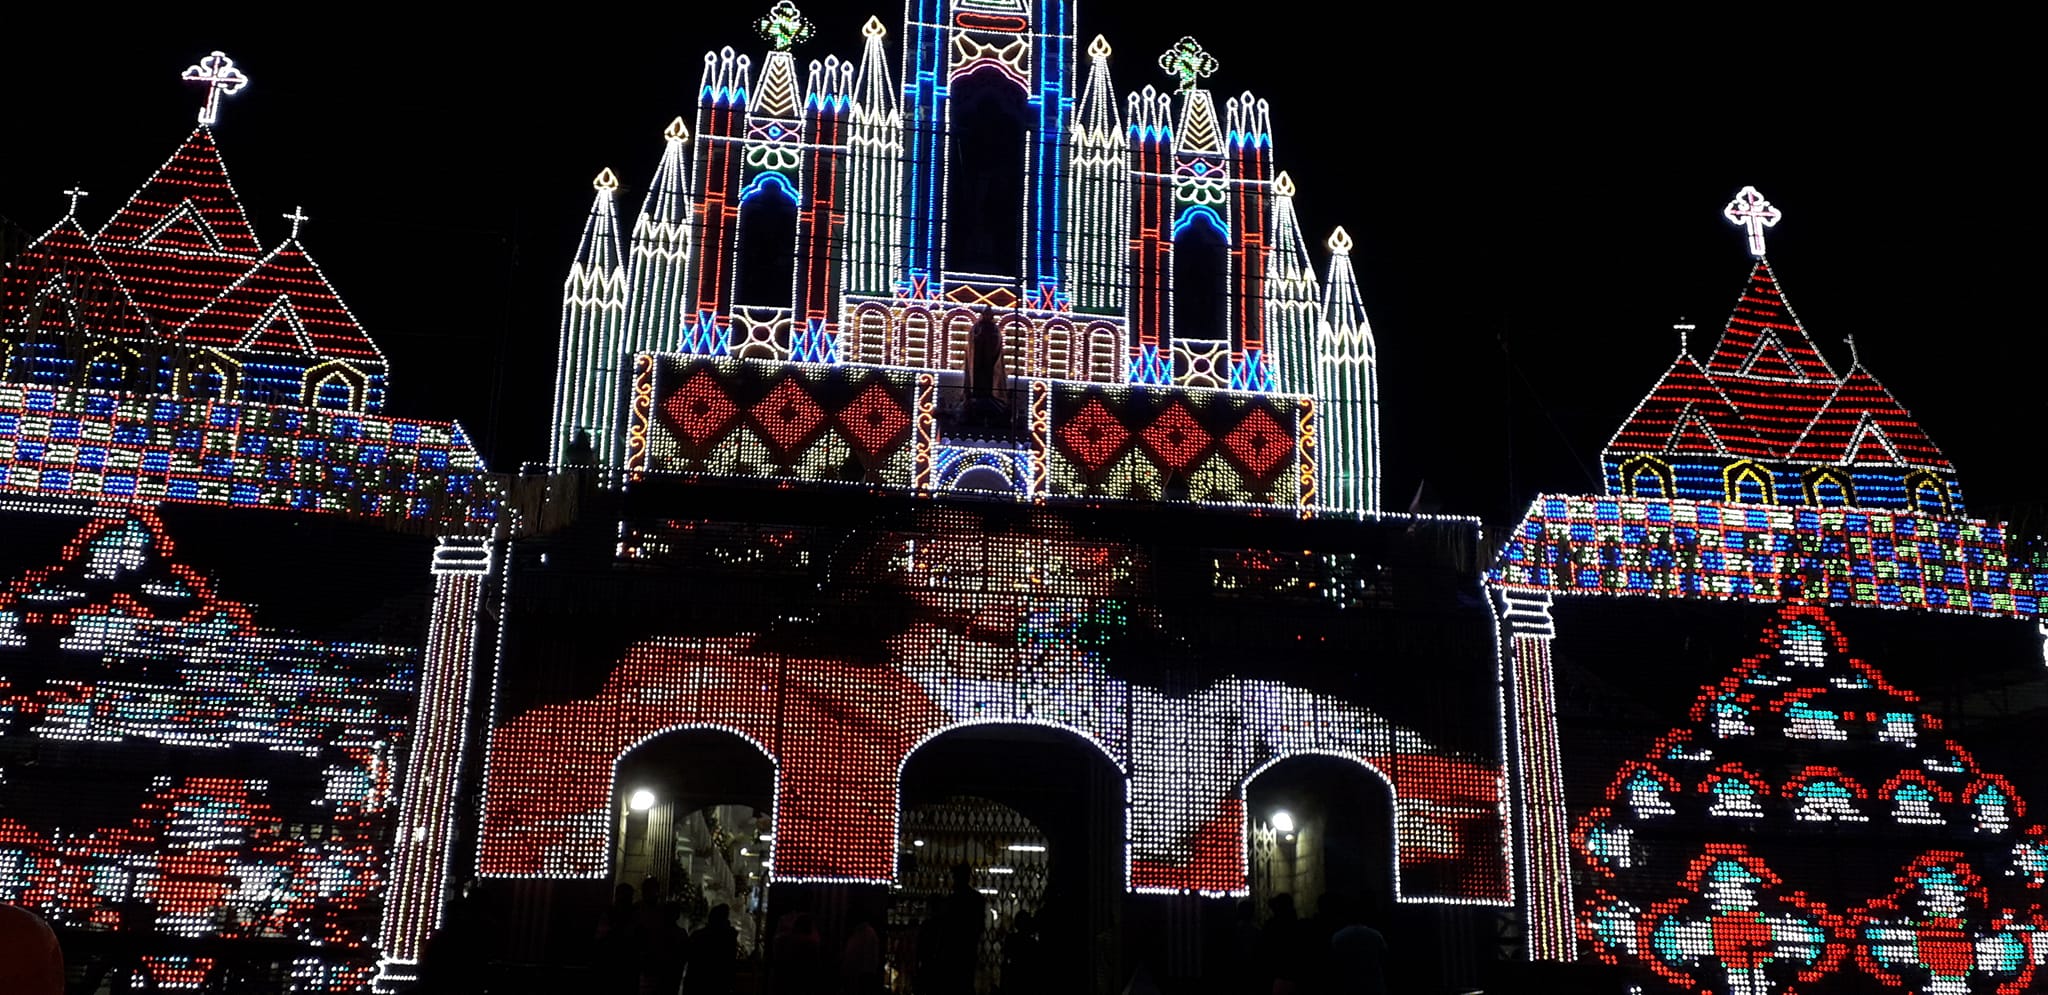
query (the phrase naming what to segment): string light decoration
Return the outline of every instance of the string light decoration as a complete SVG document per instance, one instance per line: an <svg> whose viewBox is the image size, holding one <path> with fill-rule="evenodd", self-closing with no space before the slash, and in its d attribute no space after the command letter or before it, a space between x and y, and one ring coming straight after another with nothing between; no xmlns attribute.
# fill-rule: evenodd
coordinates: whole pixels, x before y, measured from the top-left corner
<svg viewBox="0 0 2048 995"><path fill-rule="evenodd" d="M1023 429L1031 379L1312 397L1331 417L1322 466L1358 486L1317 485L1290 498L1308 514L1319 506L1361 512L1377 510L1375 360L1353 276L1326 290L1316 276L1292 206L1293 186L1276 172L1268 104L1247 92L1218 104L1199 84L1219 63L1190 38L1159 61L1181 86L1119 97L1111 77L1109 40L1098 37L1077 53L1072 4L999 5L923 0L905 9L900 82L890 66L890 32L871 17L857 61L825 56L801 73L789 49L811 38L813 26L791 3L779 3L755 24L773 49L758 59L728 48L706 55L694 135L673 126L638 231L650 232L623 282L602 237L587 234L574 261L566 301L551 459L561 462L579 433L589 434L589 459L622 466L633 426L583 413L619 411L637 352L821 366L863 365L939 372L938 447L957 454L993 451L956 426L972 331L984 306L996 310L1003 345L998 387L1011 399L1012 429ZM956 169L1017 169L1023 196L1013 263L961 262L989 223L956 197ZM1001 103L1015 92L1021 135L1015 164L955 163L955 147L984 114L1006 114L968 91ZM794 260L787 297L747 277L743 260ZM1175 250L1180 239L1223 239L1214 273ZM1222 302L1218 318L1176 314L1176 298ZM1130 493L1099 488L1092 497L1162 499L1150 486ZM592 232L617 231L607 205L596 206ZM788 237L789 255L760 250L752 240ZM746 475L819 480L787 466ZM1043 457L1012 443L1001 459ZM671 221L670 207L689 213L687 226ZM1015 468L1043 476L1044 462ZM780 219L794 204L795 230Z"/></svg>
<svg viewBox="0 0 2048 995"><path fill-rule="evenodd" d="M248 85L249 79L224 52L216 50L183 71L181 78L186 81L201 84L206 90L206 97L198 116L198 125L209 126L218 123L221 97L236 95Z"/></svg>
<svg viewBox="0 0 2048 995"><path fill-rule="evenodd" d="M290 947L297 991L360 991L373 973L374 916L385 895L385 849L398 788L395 760L407 752L419 650L350 640L321 640L257 626L251 606L225 598L205 574L180 562L160 519L144 510L90 520L52 563L9 579L0 595L0 735L35 746L51 766L98 785L103 812L132 811L126 822L81 821L78 788L57 789L31 770L9 770L0 792L0 901L30 907L61 928L116 928L214 944L260 943L267 959ZM211 979L215 958L175 957L151 972L193 988ZM137 776L132 768L135 749L150 751L170 774ZM260 753L267 777L250 777L239 756Z"/></svg>
<svg viewBox="0 0 2048 995"><path fill-rule="evenodd" d="M930 434L909 430L924 423L916 375L912 371L852 365L769 364L650 355L649 404L634 411L633 437L647 440L627 469L638 474L658 473L721 477L782 478L915 491L955 488L966 471L981 465L1007 481L1000 489L1018 500L1128 498L1297 509L1314 496L1314 468L1301 453L1300 407L1282 395L1158 388L1114 387L1032 379L1033 398L1042 398L1044 424L1022 445L942 439L934 418ZM932 474L920 484L918 466Z"/></svg>
<svg viewBox="0 0 2048 995"><path fill-rule="evenodd" d="M1600 804L1579 815L1572 836L1574 849L1597 883L1578 913L1578 936L1596 956L1700 992L1821 991L1820 983L1857 972L1902 991L2025 992L2048 953L2042 906L2038 827L2021 828L2025 802L2010 780L1981 768L1914 693L1895 687L1850 650L1823 608L1791 604L1780 609L1760 640L1764 648L1695 698L1689 724L1664 735L1642 759L1621 765ZM1818 843L1866 875L1830 876L1810 855Z"/></svg>
<svg viewBox="0 0 2048 995"><path fill-rule="evenodd" d="M1763 228L1776 224L1783 214L1746 186L1724 212L1729 220L1747 228L1756 263L1713 352L1701 363L1684 340L1670 369L1620 427L1601 456L1607 493L1628 496L1917 510L1936 515L1962 514L1963 499L1954 468L1910 414L1859 360L1852 339L1849 371L1838 375L1793 312L1764 253Z"/></svg>
<svg viewBox="0 0 2048 995"><path fill-rule="evenodd" d="M630 645L591 696L543 702L508 713L492 730L478 862L483 875L591 879L609 874L618 759L643 741L675 729L721 729L748 740L775 761L774 880L888 882L897 873L899 771L920 745L964 724L1025 724L1065 730L1098 748L1126 778L1129 803L1127 885L1137 891L1243 894L1247 883L1243 786L1271 761L1310 752L1343 756L1375 772L1392 786L1396 875L1402 901L1500 905L1512 902L1506 856L1505 775L1496 756L1454 751L1358 702L1276 680L1227 676L1175 693L1112 676L1109 655L1119 633L1139 631L1152 564L1135 546L1080 537L1053 515L1036 516L1028 527L993 531L977 514L934 508L915 529L864 533L841 557L846 595L908 597L913 604L902 627L885 637L885 664L768 649L751 636L650 636ZM820 546L800 535L707 534L700 522L628 529L620 554L631 563L802 571ZM1278 586L1318 599L1347 597L1330 560L1306 553L1298 560L1251 552L1217 556L1215 585L1232 597L1264 596Z"/></svg>

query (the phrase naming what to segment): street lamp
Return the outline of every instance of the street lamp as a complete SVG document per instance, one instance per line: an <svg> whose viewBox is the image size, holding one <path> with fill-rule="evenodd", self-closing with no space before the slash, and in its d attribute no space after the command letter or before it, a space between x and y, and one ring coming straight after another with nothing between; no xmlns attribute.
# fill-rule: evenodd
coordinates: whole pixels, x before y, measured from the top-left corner
<svg viewBox="0 0 2048 995"><path fill-rule="evenodd" d="M651 790L644 788L633 791L628 800L629 810L636 813L644 813L652 809L657 804L657 798Z"/></svg>

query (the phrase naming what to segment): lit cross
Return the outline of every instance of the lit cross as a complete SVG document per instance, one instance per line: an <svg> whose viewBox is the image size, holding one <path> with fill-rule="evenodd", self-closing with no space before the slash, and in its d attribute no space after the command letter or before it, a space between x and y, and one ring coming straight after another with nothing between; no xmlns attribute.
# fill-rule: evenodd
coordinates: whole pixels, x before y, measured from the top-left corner
<svg viewBox="0 0 2048 995"><path fill-rule="evenodd" d="M1212 75L1219 67L1219 61L1204 49L1192 36L1186 36L1159 57L1158 63L1162 70L1177 77L1180 82L1179 90L1185 91L1194 88L1199 79Z"/></svg>
<svg viewBox="0 0 2048 995"><path fill-rule="evenodd" d="M67 216L75 216L78 203L80 199L89 196L89 192L83 189L81 185L75 183L72 188L61 192L70 198Z"/></svg>
<svg viewBox="0 0 2048 995"><path fill-rule="evenodd" d="M777 51L788 51L796 44L809 39L814 32L814 25L802 14L791 0L779 0L768 14L758 20L756 26L761 36L771 42Z"/></svg>
<svg viewBox="0 0 2048 995"><path fill-rule="evenodd" d="M1782 217L1782 212L1775 208L1752 186L1745 186L1724 209L1723 214L1731 222L1747 229L1750 253L1760 259L1766 255L1764 229L1775 225Z"/></svg>
<svg viewBox="0 0 2048 995"><path fill-rule="evenodd" d="M249 82L248 77L235 66L233 60L220 51L214 51L185 70L180 77L185 81L203 83L207 88L207 97L198 118L199 124L209 126L217 123L221 96L238 94Z"/></svg>
<svg viewBox="0 0 2048 995"><path fill-rule="evenodd" d="M294 240L298 240L301 227L304 222L311 220L309 216L303 215L303 207L295 207L294 211L282 216L292 223L290 238Z"/></svg>

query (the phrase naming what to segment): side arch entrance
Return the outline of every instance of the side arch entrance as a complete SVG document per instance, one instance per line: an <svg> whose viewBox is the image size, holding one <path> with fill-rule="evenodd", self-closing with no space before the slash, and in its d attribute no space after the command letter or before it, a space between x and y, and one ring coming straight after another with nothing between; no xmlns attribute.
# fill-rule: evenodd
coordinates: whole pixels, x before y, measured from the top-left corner
<svg viewBox="0 0 2048 995"><path fill-rule="evenodd" d="M774 760L758 745L735 732L695 726L656 734L623 754L617 763L612 802L611 877L613 886L632 885L638 900L679 904L686 929L701 928L714 907L727 905L744 953L754 948L773 865L774 815L777 770Z"/></svg>

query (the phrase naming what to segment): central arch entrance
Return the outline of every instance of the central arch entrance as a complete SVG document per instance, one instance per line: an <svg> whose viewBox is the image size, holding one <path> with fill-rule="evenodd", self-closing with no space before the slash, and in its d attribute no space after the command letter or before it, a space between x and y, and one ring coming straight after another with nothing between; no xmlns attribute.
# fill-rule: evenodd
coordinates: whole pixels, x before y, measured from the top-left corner
<svg viewBox="0 0 2048 995"><path fill-rule="evenodd" d="M952 890L955 866L966 867L968 885L981 895L991 914L974 954L976 993L1019 990L1110 992L1122 981L1120 916L1127 858L1126 782L1123 773L1095 744L1076 733L1050 726L1006 723L963 726L937 735L914 751L904 764L900 785L901 831L897 884L889 918L890 971L894 991L917 991L917 970L933 961L932 939L950 935L927 924L945 908L930 892Z"/></svg>
<svg viewBox="0 0 2048 995"><path fill-rule="evenodd" d="M623 755L618 762L612 811L615 816L611 863L613 885L631 885L641 901L653 889L656 901L679 905L682 925L693 932L704 925L713 909L724 904L739 935L741 953L750 955L759 948L768 882L773 866L775 763L758 745L738 734L721 729L691 728L658 734Z"/></svg>

